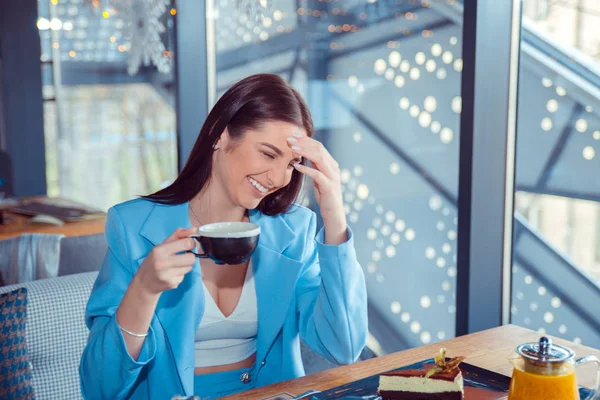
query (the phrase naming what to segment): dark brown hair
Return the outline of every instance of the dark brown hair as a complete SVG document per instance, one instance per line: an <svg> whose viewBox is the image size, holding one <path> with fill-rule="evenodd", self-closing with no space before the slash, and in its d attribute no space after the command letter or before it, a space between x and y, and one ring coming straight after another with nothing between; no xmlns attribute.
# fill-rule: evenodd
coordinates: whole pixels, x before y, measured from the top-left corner
<svg viewBox="0 0 600 400"><path fill-rule="evenodd" d="M213 146L226 128L233 141L242 139L246 131L259 128L264 123L270 121L279 121L293 124L304 129L310 138L314 134L314 128L309 109L299 93L280 77L272 74L258 74L246 78L232 86L217 102L210 112L202 127L186 164L174 182L169 186L155 193L143 197L155 202L165 204L179 204L189 201L204 188L211 178ZM287 211L297 197L302 185L302 174L295 169L289 184L264 198L258 206L259 211L267 215L276 215Z"/></svg>

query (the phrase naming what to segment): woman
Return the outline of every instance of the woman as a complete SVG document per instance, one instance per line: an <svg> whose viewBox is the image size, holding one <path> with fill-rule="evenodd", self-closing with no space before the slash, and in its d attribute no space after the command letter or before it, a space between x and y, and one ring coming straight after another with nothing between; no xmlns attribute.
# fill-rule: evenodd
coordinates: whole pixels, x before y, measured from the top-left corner
<svg viewBox="0 0 600 400"><path fill-rule="evenodd" d="M341 364L355 362L365 344L367 335L367 302L363 271L357 261L351 233L345 221L338 164L318 141L312 140L313 128L310 113L301 96L278 76L261 74L246 78L227 91L215 105L204 124L185 167L172 185L152 195L117 205L108 211L106 234L109 248L86 309L86 321L91 333L80 364L81 387L85 399L168 399L177 394L213 398L305 375L300 352L300 338L326 359ZM200 263L188 251L196 247L190 236L198 226L219 221L251 221L262 228L258 245L249 262L234 266L219 266L204 258ZM293 203L301 188L303 174L312 178L324 225L316 237L316 214Z"/></svg>

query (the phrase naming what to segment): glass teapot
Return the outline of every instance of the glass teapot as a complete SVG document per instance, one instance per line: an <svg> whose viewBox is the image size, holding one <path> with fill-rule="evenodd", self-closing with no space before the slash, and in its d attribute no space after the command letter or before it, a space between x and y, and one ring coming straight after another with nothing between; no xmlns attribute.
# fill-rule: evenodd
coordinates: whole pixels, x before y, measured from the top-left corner
<svg viewBox="0 0 600 400"><path fill-rule="evenodd" d="M596 363L597 367L595 390L584 400L598 400L600 393L600 360L594 356L588 356L576 360L574 352L566 347L555 345L548 337L541 337L539 341L519 345L516 349L516 356L511 359L514 368L509 391L508 400L528 400L532 399L557 400L580 400L579 392L575 374L575 367L585 363Z"/></svg>

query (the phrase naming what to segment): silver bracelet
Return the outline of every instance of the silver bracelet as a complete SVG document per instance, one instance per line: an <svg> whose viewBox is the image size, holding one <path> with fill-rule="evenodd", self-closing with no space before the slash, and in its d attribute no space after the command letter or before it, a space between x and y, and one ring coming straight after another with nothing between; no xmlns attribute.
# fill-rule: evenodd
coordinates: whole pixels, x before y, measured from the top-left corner
<svg viewBox="0 0 600 400"><path fill-rule="evenodd" d="M117 323L118 327L119 325L120 330L131 336L139 338L143 338L148 336L148 332L147 332L144 334L137 334L127 330L122 327Z"/></svg>

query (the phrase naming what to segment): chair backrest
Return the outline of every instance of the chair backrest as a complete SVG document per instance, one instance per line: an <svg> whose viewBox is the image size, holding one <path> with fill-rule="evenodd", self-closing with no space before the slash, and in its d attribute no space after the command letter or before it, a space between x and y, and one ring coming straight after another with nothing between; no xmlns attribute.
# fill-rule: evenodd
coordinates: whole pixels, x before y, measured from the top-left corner
<svg viewBox="0 0 600 400"><path fill-rule="evenodd" d="M39 234L23 234L16 237L0 240L0 286L9 285L30 281L99 270L108 247L105 239L104 234L97 234L73 237L65 237L61 235Z"/></svg>
<svg viewBox="0 0 600 400"><path fill-rule="evenodd" d="M81 399L78 367L81 355L86 344L89 331L84 323L85 308L98 272L89 272L50 279L38 280L10 286L0 287L0 293L5 293L25 286L28 291L26 338L29 360L32 366L32 384L37 400L52 399Z"/></svg>
<svg viewBox="0 0 600 400"><path fill-rule="evenodd" d="M58 274L59 257L62 235L52 234L25 233L18 236L6 239L0 241L0 273L4 284L11 285L41 279L55 278Z"/></svg>
<svg viewBox="0 0 600 400"><path fill-rule="evenodd" d="M101 266L108 247L104 234L94 234L90 235L73 237L66 237L61 240L58 274L60 276L93 271L98 271Z"/></svg>
<svg viewBox="0 0 600 400"><path fill-rule="evenodd" d="M301 339L301 352L302 360L305 371L307 375L323 371L329 369L337 367L337 365L329 361L314 351L307 345Z"/></svg>

